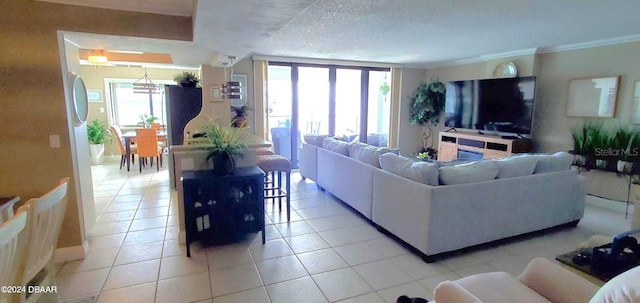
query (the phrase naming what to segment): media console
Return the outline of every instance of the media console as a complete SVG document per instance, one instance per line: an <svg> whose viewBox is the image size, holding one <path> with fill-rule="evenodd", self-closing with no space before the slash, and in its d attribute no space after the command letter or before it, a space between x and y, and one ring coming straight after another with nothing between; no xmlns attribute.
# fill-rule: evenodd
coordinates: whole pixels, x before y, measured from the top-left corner
<svg viewBox="0 0 640 303"><path fill-rule="evenodd" d="M482 159L503 158L515 153L523 153L532 151L532 140L524 138L506 139L497 136L483 135L468 133L462 133L440 132L439 136L438 157L438 161L450 161L456 159L466 159L475 160Z"/></svg>

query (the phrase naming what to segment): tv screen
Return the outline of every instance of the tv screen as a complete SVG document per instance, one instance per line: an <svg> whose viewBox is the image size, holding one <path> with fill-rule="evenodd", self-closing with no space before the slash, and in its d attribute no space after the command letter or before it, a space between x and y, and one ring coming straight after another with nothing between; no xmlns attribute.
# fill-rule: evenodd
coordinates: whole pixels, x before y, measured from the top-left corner
<svg viewBox="0 0 640 303"><path fill-rule="evenodd" d="M518 78L490 79L458 81L448 82L446 88L445 125L451 127L477 130L489 133L531 134L534 99L535 95L535 77L520 77Z"/></svg>

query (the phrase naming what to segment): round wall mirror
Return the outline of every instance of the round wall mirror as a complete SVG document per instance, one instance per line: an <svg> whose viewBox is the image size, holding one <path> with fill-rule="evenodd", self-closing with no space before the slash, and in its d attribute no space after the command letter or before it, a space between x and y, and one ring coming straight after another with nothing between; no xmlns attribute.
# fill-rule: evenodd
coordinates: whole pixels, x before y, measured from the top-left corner
<svg viewBox="0 0 640 303"><path fill-rule="evenodd" d="M87 94L86 87L83 81L80 76L73 74L72 98L74 113L74 125L79 126L86 122L88 114L88 99Z"/></svg>

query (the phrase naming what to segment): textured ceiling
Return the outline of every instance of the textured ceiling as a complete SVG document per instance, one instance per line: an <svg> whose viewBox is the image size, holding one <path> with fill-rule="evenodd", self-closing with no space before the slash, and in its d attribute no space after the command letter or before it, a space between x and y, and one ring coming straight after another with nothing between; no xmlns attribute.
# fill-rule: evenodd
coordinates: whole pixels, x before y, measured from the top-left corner
<svg viewBox="0 0 640 303"><path fill-rule="evenodd" d="M194 42L179 42L113 37L104 37L101 42L111 49L153 51L158 52L162 49L171 53L175 64L189 66L214 63L219 54L243 57L250 54L397 63L413 66L432 66L494 54L539 48L550 49L564 46L618 38L640 39L640 1L634 0L587 1L583 0L450 0L446 1L422 0L275 0L268 1L252 0L218 1L199 0L194 15ZM84 44L85 40L100 41L100 36L84 39L82 34L76 34L74 41L86 49L96 47ZM157 1L119 0L110 3L150 3ZM162 0L164 4L171 3L183 5L190 0ZM95 0L63 0L67 2L107 2Z"/></svg>

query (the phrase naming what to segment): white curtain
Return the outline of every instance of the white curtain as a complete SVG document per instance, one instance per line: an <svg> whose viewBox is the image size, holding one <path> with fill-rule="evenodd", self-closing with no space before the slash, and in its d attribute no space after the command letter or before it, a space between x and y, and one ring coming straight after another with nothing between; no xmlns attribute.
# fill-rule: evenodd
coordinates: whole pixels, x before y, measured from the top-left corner
<svg viewBox="0 0 640 303"><path fill-rule="evenodd" d="M268 69L268 61L264 60L258 60L254 59L253 62L254 89L255 109L255 125L256 135L261 138L266 139L268 138L267 133L268 128L267 109L267 97L268 93L267 91Z"/></svg>

